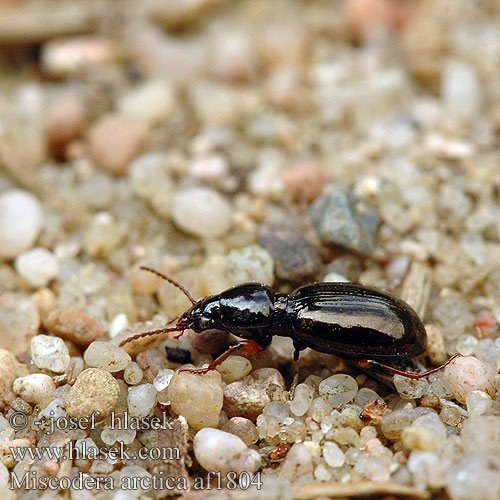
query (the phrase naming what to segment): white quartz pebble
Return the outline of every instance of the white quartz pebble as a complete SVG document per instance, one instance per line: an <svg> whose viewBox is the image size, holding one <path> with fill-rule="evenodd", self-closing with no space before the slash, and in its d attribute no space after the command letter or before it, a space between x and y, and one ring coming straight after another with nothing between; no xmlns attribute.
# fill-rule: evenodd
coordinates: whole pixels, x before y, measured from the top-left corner
<svg viewBox="0 0 500 500"><path fill-rule="evenodd" d="M91 367L99 368L111 372L123 371L131 361L130 355L116 345L109 342L105 342L95 341L90 344L84 354L84 361Z"/></svg>
<svg viewBox="0 0 500 500"><path fill-rule="evenodd" d="M31 193L21 190L14 189L3 193L0 197L0 257L8 258L12 258L29 249L34 243L40 232L42 225L42 210L40 202Z"/></svg>
<svg viewBox="0 0 500 500"><path fill-rule="evenodd" d="M455 398L461 403L465 403L467 397L472 391L479 390L484 392L491 396L495 396L497 389L497 384L496 371L493 366L478 359L472 356L457 357L451 364L446 367L444 372L445 378L452 391Z"/></svg>
<svg viewBox="0 0 500 500"><path fill-rule="evenodd" d="M50 376L43 374L31 374L15 379L13 385L13 390L26 401L32 403L42 403L48 399L56 388L54 382Z"/></svg>
<svg viewBox="0 0 500 500"><path fill-rule="evenodd" d="M46 285L59 273L59 264L55 256L49 251L43 248L38 247L26 251L16 257L15 264L15 268L19 275L23 277L32 287L41 287Z"/></svg>
<svg viewBox="0 0 500 500"><path fill-rule="evenodd" d="M232 222L232 208L229 202L213 189L204 187L195 187L186 189L177 193L172 202L172 215L174 223L181 229L188 233L198 237L215 238L222 236L230 229Z"/></svg>
<svg viewBox="0 0 500 500"><path fill-rule="evenodd" d="M157 391L152 384L142 384L138 386L130 387L127 399L129 414L132 416L143 417L147 416L155 404Z"/></svg>
<svg viewBox="0 0 500 500"><path fill-rule="evenodd" d="M195 457L203 468L209 471L218 471L224 473L232 471L239 473L245 471L253 473L257 471L261 464L261 458L259 453L255 450L249 449L245 443L237 436L217 429L207 428L203 428L194 436L193 446Z"/></svg>
<svg viewBox="0 0 500 500"><path fill-rule="evenodd" d="M341 467L345 461L345 457L343 452L340 448L336 443L331 441L327 441L324 445L323 450L323 456L327 464L332 467Z"/></svg>
<svg viewBox="0 0 500 500"><path fill-rule="evenodd" d="M43 370L48 370L57 373L61 373L65 371L70 362L70 358L67 346L61 338L45 335L37 335L31 339L31 357L36 367Z"/></svg>

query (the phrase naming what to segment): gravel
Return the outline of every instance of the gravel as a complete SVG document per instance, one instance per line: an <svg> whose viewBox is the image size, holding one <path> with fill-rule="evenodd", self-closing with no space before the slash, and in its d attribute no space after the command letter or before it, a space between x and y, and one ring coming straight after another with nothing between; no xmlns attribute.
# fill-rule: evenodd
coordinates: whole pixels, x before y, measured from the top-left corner
<svg viewBox="0 0 500 500"><path fill-rule="evenodd" d="M16 23L0 32L5 49L0 64L0 495L30 500L41 491L10 491L9 477L31 473L56 480L73 477L114 479L115 488L98 492L100 500L165 497L167 488L118 488L117 481L162 476L194 482L215 477L208 472L241 471L263 482L262 489L233 493L264 500L323 497L376 497L491 499L499 497L500 415L499 377L500 361L500 221L498 152L500 132L499 79L500 13L494 2L485 2L422 0L417 10L391 0L346 0L342 2L226 2L207 0L152 1L141 9L127 3L100 13L75 34L56 26L61 18L46 7L51 22L36 28L40 18L30 2L9 2L8 9L24 28L11 39ZM327 354L307 350L293 363L290 338L250 357L236 352L214 371L197 375L178 368L206 366L236 340L227 332L211 330L199 336L190 331L140 338L121 349L121 339L164 327L192 306L182 290L139 268L142 264L157 269L181 283L197 301L245 281L259 281L284 294L311 281L355 282L388 290L411 303L424 322L428 337L427 352L408 366L430 369L461 353L446 369L419 381L365 371ZM95 448L122 444L129 453L144 447L180 447L180 459L98 458L15 460L10 448L81 447ZM144 419L169 417L175 429L113 429L110 412ZM51 417L84 419L97 409L102 416L94 428L46 429ZM24 429L17 428L14 411L27 418ZM85 498L92 492L76 487L70 496ZM70 18L79 26L79 10ZM193 490L183 496L209 494ZM53 498L49 487L42 496Z"/></svg>

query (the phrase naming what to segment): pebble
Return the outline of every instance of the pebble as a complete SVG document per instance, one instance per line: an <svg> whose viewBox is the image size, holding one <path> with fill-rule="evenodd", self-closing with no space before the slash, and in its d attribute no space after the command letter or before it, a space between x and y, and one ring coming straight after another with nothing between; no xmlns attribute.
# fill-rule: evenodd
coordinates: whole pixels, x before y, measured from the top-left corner
<svg viewBox="0 0 500 500"><path fill-rule="evenodd" d="M338 273L334 272L329 272L324 276L323 281L324 282L335 282L340 283L345 282L349 282L350 280L344 276Z"/></svg>
<svg viewBox="0 0 500 500"><path fill-rule="evenodd" d="M484 415L478 416L473 419L467 419L463 421L461 437L462 437L462 446L466 454L483 453L494 453L498 454L500 451L500 416L496 415Z"/></svg>
<svg viewBox="0 0 500 500"><path fill-rule="evenodd" d="M71 389L64 399L64 406L68 414L75 417L82 417L91 416L94 411L98 411L100 419L106 416L116 408L119 400L120 388L117 380L107 371L96 368L89 368L80 373Z"/></svg>
<svg viewBox="0 0 500 500"><path fill-rule="evenodd" d="M0 408L3 408L6 404L10 404L15 397L12 391L12 385L15 379L28 375L29 371L27 366L24 364L19 362L12 353L4 349L0 348Z"/></svg>
<svg viewBox="0 0 500 500"><path fill-rule="evenodd" d="M215 368L221 374L222 378L225 383L229 384L236 381L241 379L248 375L252 371L252 366L251 362L247 359L241 356L236 356L232 355Z"/></svg>
<svg viewBox="0 0 500 500"><path fill-rule="evenodd" d="M110 342L95 341L90 344L84 354L84 360L90 367L99 368L113 373L124 370L131 361L130 355L121 348Z"/></svg>
<svg viewBox="0 0 500 500"><path fill-rule="evenodd" d="M220 330L211 329L198 333L192 337L191 342L192 347L201 353L213 355L222 350L227 344L229 340L229 332L225 330Z"/></svg>
<svg viewBox="0 0 500 500"><path fill-rule="evenodd" d="M336 408L353 400L358 391L358 386L356 380L349 375L341 374L337 374L324 379L319 385L318 391L320 395L324 395L328 397L329 402Z"/></svg>
<svg viewBox="0 0 500 500"><path fill-rule="evenodd" d="M47 109L44 128L45 138L50 147L55 150L61 150L66 144L82 135L87 119L87 110L85 104L81 98L75 94L65 93L55 97Z"/></svg>
<svg viewBox="0 0 500 500"><path fill-rule="evenodd" d="M413 409L405 408L384 414L383 419L382 427L381 429L383 434L390 439L399 439L403 430L407 427L410 426L417 416L416 412Z"/></svg>
<svg viewBox="0 0 500 500"><path fill-rule="evenodd" d="M427 391L429 387L429 383L424 379L416 380L396 374L395 374L393 378L393 382L396 389L403 399L414 399L421 398Z"/></svg>
<svg viewBox="0 0 500 500"><path fill-rule="evenodd" d="M327 180L326 176L322 169L317 164L311 163L306 163L289 168L282 173L282 178L285 189L293 200L297 200L310 203L322 194L325 185Z"/></svg>
<svg viewBox="0 0 500 500"><path fill-rule="evenodd" d="M43 219L42 206L36 197L30 193L23 190L16 189L7 191L0 195L0 233L2 236L0 239L0 257L7 258L13 258L32 247L36 240L42 227Z"/></svg>
<svg viewBox="0 0 500 500"><path fill-rule="evenodd" d="M476 390L469 393L466 398L466 405L469 416L471 418L485 414L489 410L493 404L493 402L490 396L484 392L479 390Z"/></svg>
<svg viewBox="0 0 500 500"><path fill-rule="evenodd" d="M249 448L238 436L218 429L205 428L198 431L193 440L193 448L195 457L203 468L208 471L217 471L223 473L233 472L240 473L244 471L252 473L256 472L261 465L261 458L258 451Z"/></svg>
<svg viewBox="0 0 500 500"><path fill-rule="evenodd" d="M446 490L451 500L491 500L500 498L500 481L498 471L500 467L500 461L497 456L477 454L474 454L463 458L453 464L446 474Z"/></svg>
<svg viewBox="0 0 500 500"><path fill-rule="evenodd" d="M472 391L479 390L488 394L489 396L494 397L496 393L498 384L496 376L496 371L492 365L483 362L473 356L457 357L450 365L445 368L444 375L453 393L455 399L461 403L465 403L467 397Z"/></svg>
<svg viewBox="0 0 500 500"><path fill-rule="evenodd" d="M304 383L296 385L293 400L289 404L290 409L293 414L297 416L302 416L308 411L313 400L314 390L308 385Z"/></svg>
<svg viewBox="0 0 500 500"><path fill-rule="evenodd" d="M121 175L125 174L129 166L130 161L139 153L145 144L148 133L148 126L143 122L133 117L116 114L108 114L101 117L89 130L89 151L91 156L98 166L106 170L115 175Z"/></svg>
<svg viewBox="0 0 500 500"><path fill-rule="evenodd" d="M150 80L139 85L120 98L117 105L119 111L122 115L136 118L152 125L158 124L168 119L175 105L175 95L174 90L168 82L164 80Z"/></svg>
<svg viewBox="0 0 500 500"><path fill-rule="evenodd" d="M321 197L314 201L310 208L310 213L313 224L323 243L329 245L364 255L369 255L374 248L378 223L378 215L373 208L357 198L352 192L335 185L329 185Z"/></svg>
<svg viewBox="0 0 500 500"><path fill-rule="evenodd" d="M22 294L11 292L7 292L0 295L0 347L7 349L15 355L19 355L26 351L29 347L31 339L38 331L40 323L40 318L38 310L32 299Z"/></svg>
<svg viewBox="0 0 500 500"><path fill-rule="evenodd" d="M21 377L15 379L12 387L14 392L24 399L26 402L41 404L45 402L50 398L56 387L51 377L45 374L38 374L32 374Z"/></svg>
<svg viewBox="0 0 500 500"><path fill-rule="evenodd" d="M283 424L283 423L289 416L289 408L285 403L277 401L270 401L264 408L262 413L268 422L272 419L275 419L279 424Z"/></svg>
<svg viewBox="0 0 500 500"><path fill-rule="evenodd" d="M16 257L15 262L15 268L19 275L23 277L32 287L42 287L48 284L49 281L56 277L59 271L59 264L55 256L49 251L43 248L34 248L24 252Z"/></svg>
<svg viewBox="0 0 500 500"><path fill-rule="evenodd" d="M233 417L226 422L222 425L221 430L233 434L237 436L248 446L254 444L258 441L259 437L258 430L254 423L247 419L242 417Z"/></svg>
<svg viewBox="0 0 500 500"><path fill-rule="evenodd" d="M303 475L312 473L313 467L313 458L309 447L302 443L295 443L290 449L287 454L280 473L280 477L284 479L296 481Z"/></svg>
<svg viewBox="0 0 500 500"><path fill-rule="evenodd" d="M103 67L110 64L118 57L117 50L110 40L100 36L72 36L70 37L57 37L48 41L42 45L41 54L40 58L43 71L48 75L54 77L75 77L79 75L83 72L95 71L98 67Z"/></svg>
<svg viewBox="0 0 500 500"><path fill-rule="evenodd" d="M480 111L482 103L481 87L476 70L473 66L463 61L451 61L444 69L441 82L441 93L446 106L451 111L459 117L468 118L474 118Z"/></svg>
<svg viewBox="0 0 500 500"><path fill-rule="evenodd" d="M228 178L230 168L227 159L223 156L219 154L203 154L205 155L196 156L189 164L188 171L191 176L204 182L215 184L221 183L224 179Z"/></svg>
<svg viewBox="0 0 500 500"><path fill-rule="evenodd" d="M228 232L232 224L232 208L230 203L215 190L207 187L195 187L182 190L175 195L172 201L172 215L174 223L182 230L194 236L202 238L215 238L220 237Z"/></svg>
<svg viewBox="0 0 500 500"><path fill-rule="evenodd" d="M274 226L270 225L259 228L258 237L259 244L269 252L274 260L276 277L282 280L299 284L303 284L314 280L320 269L320 262L317 253L304 237L294 230L279 226Z"/></svg>
<svg viewBox="0 0 500 500"><path fill-rule="evenodd" d="M128 173L131 190L139 197L147 200L151 200L155 197L170 193L172 189L172 181L167 169L167 155L162 151L153 151L139 156L132 161Z"/></svg>
<svg viewBox="0 0 500 500"><path fill-rule="evenodd" d="M109 257L120 244L125 236L125 227L123 223L116 220L113 215L107 212L98 212L91 218L86 227L83 236L83 246L85 251L90 255L96 257Z"/></svg>
<svg viewBox="0 0 500 500"><path fill-rule="evenodd" d="M185 417L189 425L197 430L206 427L218 427L223 403L222 377L218 371L214 370L202 375L185 372L177 372L172 378L169 385L168 390L172 408L177 414Z"/></svg>
<svg viewBox="0 0 500 500"><path fill-rule="evenodd" d="M128 410L130 415L136 417L145 417L150 413L151 409L155 406L157 391L153 384L148 383L128 388L128 398L127 396Z"/></svg>
<svg viewBox="0 0 500 500"><path fill-rule="evenodd" d="M432 364L438 366L444 363L448 359L445 347L444 337L442 332L437 326L433 325L425 325L425 328L427 335L428 340L426 353L429 357Z"/></svg>
<svg viewBox="0 0 500 500"><path fill-rule="evenodd" d="M236 250L232 250L227 257L227 264L226 277L234 284L238 284L248 282L257 282L272 285L274 281L274 263L273 258L270 253L259 245L252 245Z"/></svg>
<svg viewBox="0 0 500 500"><path fill-rule="evenodd" d="M327 464L332 467L341 467L345 462L345 456L343 452L340 448L336 443L331 441L326 441L323 447L323 456Z"/></svg>
<svg viewBox="0 0 500 500"><path fill-rule="evenodd" d="M172 378L175 373L174 370L168 369L161 369L158 373L154 379L153 384L155 388L158 392L165 391L168 387Z"/></svg>
<svg viewBox="0 0 500 500"><path fill-rule="evenodd" d="M224 387L224 410L229 417L238 416L244 417L254 422L262 412L265 406L271 401L268 391L274 386L285 389L285 382L282 375L278 370L271 368L260 368L241 380L229 384Z"/></svg>
<svg viewBox="0 0 500 500"><path fill-rule="evenodd" d="M415 450L433 452L440 448L443 443L443 439L436 435L436 433L426 427L418 426L413 426L403 429L401 435L401 439L404 447L410 450Z"/></svg>
<svg viewBox="0 0 500 500"><path fill-rule="evenodd" d="M62 373L68 368L70 361L70 357L67 346L61 338L45 335L37 335L31 339L31 358L37 368L54 372L55 373Z"/></svg>
<svg viewBox="0 0 500 500"><path fill-rule="evenodd" d="M48 332L73 342L79 346L86 347L95 340L105 335L105 329L100 323L92 318L87 313L72 309L54 309L44 321L44 326Z"/></svg>
<svg viewBox="0 0 500 500"><path fill-rule="evenodd" d="M136 385L142 381L143 375L143 371L140 367L136 362L131 362L125 367L123 377L126 383L130 385Z"/></svg>

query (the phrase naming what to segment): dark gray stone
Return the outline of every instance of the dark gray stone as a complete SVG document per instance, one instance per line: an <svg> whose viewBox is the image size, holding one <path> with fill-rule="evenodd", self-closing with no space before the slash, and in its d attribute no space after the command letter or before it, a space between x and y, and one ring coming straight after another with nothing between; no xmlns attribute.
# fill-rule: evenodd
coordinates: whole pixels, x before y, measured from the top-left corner
<svg viewBox="0 0 500 500"><path fill-rule="evenodd" d="M367 255L371 253L374 247L379 219L375 209L359 199L351 192L336 185L330 185L321 196L310 206L310 213L313 224L323 243L363 255Z"/></svg>
<svg viewBox="0 0 500 500"><path fill-rule="evenodd" d="M259 229L258 238L259 244L271 254L275 263L275 274L277 278L296 284L304 284L314 279L319 271L321 266L319 259L314 249L303 236L291 229L273 225L264 226Z"/></svg>

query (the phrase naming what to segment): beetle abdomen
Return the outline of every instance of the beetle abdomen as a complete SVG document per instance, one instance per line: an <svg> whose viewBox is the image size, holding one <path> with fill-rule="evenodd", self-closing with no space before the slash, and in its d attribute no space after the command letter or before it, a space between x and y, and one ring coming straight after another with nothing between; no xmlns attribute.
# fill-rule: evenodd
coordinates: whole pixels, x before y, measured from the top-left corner
<svg viewBox="0 0 500 500"><path fill-rule="evenodd" d="M401 300L391 295L372 288L359 285L343 283L323 283L316 285L308 285L295 290L288 301L289 318L294 331L298 334L297 339L307 346L319 351L338 355L345 358L356 359L368 359L373 356L377 359L406 358L414 357L424 352L426 347L426 334L422 323L413 309Z"/></svg>

